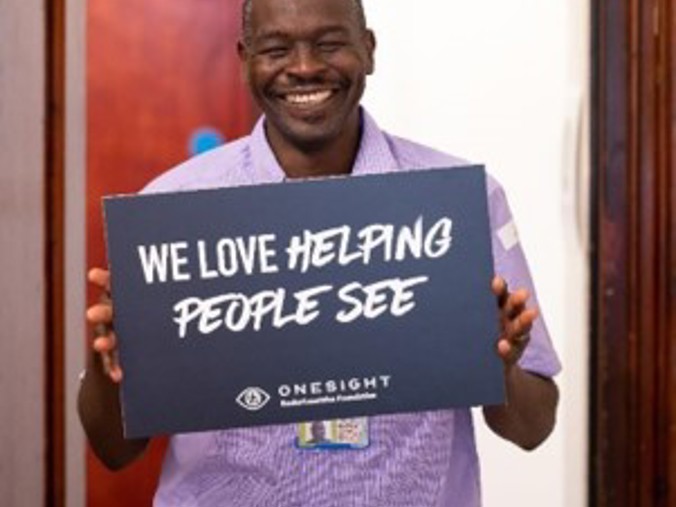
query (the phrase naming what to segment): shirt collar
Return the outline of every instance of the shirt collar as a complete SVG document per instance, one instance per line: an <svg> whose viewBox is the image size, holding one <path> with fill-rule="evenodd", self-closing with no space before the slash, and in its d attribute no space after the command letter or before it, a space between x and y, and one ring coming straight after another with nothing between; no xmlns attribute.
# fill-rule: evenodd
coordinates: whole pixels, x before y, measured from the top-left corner
<svg viewBox="0 0 676 507"><path fill-rule="evenodd" d="M398 166L385 133L380 129L373 118L362 107L361 111L362 127L362 135L358 152L353 166L352 175L376 174L397 170ZM250 142L252 166L256 183L271 183L280 182L285 179L285 173L279 164L269 143L265 131L265 117L261 117L256 124L251 134Z"/></svg>

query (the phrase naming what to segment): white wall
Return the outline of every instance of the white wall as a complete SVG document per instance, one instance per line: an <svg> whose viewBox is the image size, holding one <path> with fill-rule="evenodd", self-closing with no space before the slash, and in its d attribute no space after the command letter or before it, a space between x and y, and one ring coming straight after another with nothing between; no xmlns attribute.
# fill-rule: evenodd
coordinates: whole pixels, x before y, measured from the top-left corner
<svg viewBox="0 0 676 507"><path fill-rule="evenodd" d="M0 0L0 202L0 459L0 505L11 507L42 505L44 492L44 286L44 121L45 117L44 34L44 0Z"/></svg>
<svg viewBox="0 0 676 507"><path fill-rule="evenodd" d="M416 0L364 0L368 18L379 40L375 75L371 78L365 103L384 129L486 165L506 189L535 280L542 309L565 368L558 380L563 395L558 428L546 445L530 455L522 452L492 436L482 423L478 424L485 507L519 506L578 507L586 504L586 409L587 369L586 250L575 227L576 207L586 199L576 193L576 164L585 170L584 151L577 157L575 145L583 121L578 117L587 94L588 42L588 0L509 0Z"/></svg>

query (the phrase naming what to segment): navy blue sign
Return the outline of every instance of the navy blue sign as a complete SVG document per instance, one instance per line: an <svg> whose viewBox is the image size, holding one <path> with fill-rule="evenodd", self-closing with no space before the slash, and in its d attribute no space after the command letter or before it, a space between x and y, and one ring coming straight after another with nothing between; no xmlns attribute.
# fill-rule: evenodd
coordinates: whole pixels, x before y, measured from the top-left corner
<svg viewBox="0 0 676 507"><path fill-rule="evenodd" d="M484 170L480 167L456 168L167 194L106 198L104 203L117 335L124 374L122 397L126 437L293 422L499 403L503 401L502 367L494 347L498 335L496 303L489 288L493 272Z"/></svg>

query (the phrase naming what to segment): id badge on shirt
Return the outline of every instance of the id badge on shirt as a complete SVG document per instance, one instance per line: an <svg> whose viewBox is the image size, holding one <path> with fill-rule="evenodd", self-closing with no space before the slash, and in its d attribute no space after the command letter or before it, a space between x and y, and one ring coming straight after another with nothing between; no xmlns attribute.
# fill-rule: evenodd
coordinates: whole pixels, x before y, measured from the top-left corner
<svg viewBox="0 0 676 507"><path fill-rule="evenodd" d="M339 450L350 449L354 450L365 449L369 444L369 428L367 416L358 418L340 419L325 421L315 421L300 423L297 428L296 447L305 450Z"/></svg>

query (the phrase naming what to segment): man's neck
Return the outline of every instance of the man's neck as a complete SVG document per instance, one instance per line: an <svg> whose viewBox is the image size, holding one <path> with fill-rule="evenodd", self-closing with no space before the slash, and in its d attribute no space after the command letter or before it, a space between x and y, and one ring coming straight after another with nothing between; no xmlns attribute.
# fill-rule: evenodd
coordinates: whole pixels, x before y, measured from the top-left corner
<svg viewBox="0 0 676 507"><path fill-rule="evenodd" d="M359 148L361 137L361 121L357 120L356 125L350 127L345 134L329 143L318 147L305 149L291 144L283 138L276 136L271 131L268 135L268 139L278 162L289 179L300 178L309 178L336 175L350 174Z"/></svg>

